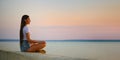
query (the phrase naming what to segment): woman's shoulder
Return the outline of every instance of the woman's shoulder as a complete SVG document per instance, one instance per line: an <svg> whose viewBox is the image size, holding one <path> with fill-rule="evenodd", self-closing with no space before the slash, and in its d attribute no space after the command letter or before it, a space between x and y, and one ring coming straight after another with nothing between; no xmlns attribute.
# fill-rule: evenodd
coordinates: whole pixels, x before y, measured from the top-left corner
<svg viewBox="0 0 120 60"><path fill-rule="evenodd" d="M24 26L23 30L28 30L30 28L27 26L28 25Z"/></svg>

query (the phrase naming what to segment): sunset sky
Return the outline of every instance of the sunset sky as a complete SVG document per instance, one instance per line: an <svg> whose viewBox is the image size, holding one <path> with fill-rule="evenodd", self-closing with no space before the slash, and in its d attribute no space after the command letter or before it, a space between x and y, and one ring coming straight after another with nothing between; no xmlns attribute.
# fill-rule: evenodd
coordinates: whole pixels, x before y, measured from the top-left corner
<svg viewBox="0 0 120 60"><path fill-rule="evenodd" d="M0 0L0 38L3 39L19 39L19 35L20 23L22 15L26 14L30 16L31 22L30 27L31 33L31 37L32 39L45 40L56 40L75 39L120 39L120 0Z"/></svg>

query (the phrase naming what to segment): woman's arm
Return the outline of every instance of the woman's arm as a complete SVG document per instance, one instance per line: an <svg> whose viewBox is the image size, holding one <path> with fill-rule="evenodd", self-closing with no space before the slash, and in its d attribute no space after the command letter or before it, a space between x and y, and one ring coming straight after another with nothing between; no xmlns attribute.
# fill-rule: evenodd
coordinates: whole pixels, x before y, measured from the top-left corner
<svg viewBox="0 0 120 60"><path fill-rule="evenodd" d="M26 37L29 43L37 43L37 41L31 40L29 31L27 34L26 32Z"/></svg>
<svg viewBox="0 0 120 60"><path fill-rule="evenodd" d="M26 36L29 43L37 43L46 44L46 42L45 41L41 41L31 40L29 31L27 34L26 32Z"/></svg>

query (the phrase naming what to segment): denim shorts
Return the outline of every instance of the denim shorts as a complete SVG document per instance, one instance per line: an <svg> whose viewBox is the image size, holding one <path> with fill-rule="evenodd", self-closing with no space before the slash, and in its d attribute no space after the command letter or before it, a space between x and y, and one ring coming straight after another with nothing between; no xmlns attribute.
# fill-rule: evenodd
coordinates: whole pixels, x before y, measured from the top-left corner
<svg viewBox="0 0 120 60"><path fill-rule="evenodd" d="M30 46L27 40L23 40L23 42L21 46L21 50L22 52L26 52L28 48L29 50Z"/></svg>

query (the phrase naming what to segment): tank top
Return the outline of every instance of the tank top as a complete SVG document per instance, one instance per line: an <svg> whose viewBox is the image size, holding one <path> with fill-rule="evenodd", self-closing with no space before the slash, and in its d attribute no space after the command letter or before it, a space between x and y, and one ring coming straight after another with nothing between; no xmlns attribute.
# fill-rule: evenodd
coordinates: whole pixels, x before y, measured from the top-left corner
<svg viewBox="0 0 120 60"><path fill-rule="evenodd" d="M27 40L26 33L30 32L29 27L28 25L27 25L23 27L23 40Z"/></svg>

